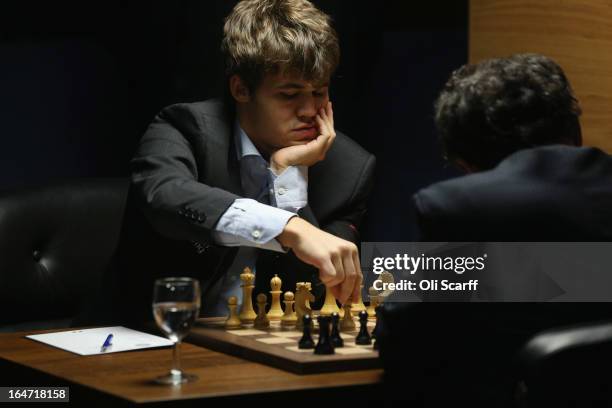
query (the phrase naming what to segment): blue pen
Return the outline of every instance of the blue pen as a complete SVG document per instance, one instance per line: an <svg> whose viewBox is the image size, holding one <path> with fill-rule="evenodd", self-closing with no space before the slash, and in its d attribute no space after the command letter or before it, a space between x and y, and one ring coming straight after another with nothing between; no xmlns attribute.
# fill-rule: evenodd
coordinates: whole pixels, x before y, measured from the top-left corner
<svg viewBox="0 0 612 408"><path fill-rule="evenodd" d="M101 352L105 352L112 344L113 334L109 334L103 344L101 348Z"/></svg>

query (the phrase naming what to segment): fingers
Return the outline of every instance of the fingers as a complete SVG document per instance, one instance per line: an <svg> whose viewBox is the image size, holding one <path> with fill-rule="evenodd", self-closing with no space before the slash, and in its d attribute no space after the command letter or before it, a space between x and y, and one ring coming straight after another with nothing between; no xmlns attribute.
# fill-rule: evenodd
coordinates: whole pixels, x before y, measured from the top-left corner
<svg viewBox="0 0 612 408"><path fill-rule="evenodd" d="M334 124L332 105L331 100L323 110L323 118L327 125L330 133L331 138L327 141L326 152L330 148L336 136Z"/></svg>
<svg viewBox="0 0 612 408"><path fill-rule="evenodd" d="M341 285L341 291L339 299L341 303L345 303L347 299L353 295L355 291L355 283L358 278L357 275L352 254L347 251L343 260L344 276L344 280Z"/></svg>
<svg viewBox="0 0 612 408"><path fill-rule="evenodd" d="M353 261L355 266L356 274L356 278L354 287L353 292L351 296L354 299L358 299L359 293L361 289L361 284L363 280L363 277L360 265L359 255L356 251L353 255Z"/></svg>
<svg viewBox="0 0 612 408"><path fill-rule="evenodd" d="M337 263L332 261L331 259L326 259L319 267L319 274L320 280L324 283L326 287L333 287L341 283L344 279L343 270L340 262L340 268L338 268ZM339 278L339 274L343 274L341 278Z"/></svg>
<svg viewBox="0 0 612 408"><path fill-rule="evenodd" d="M333 279L329 281L329 286L334 286L342 284L345 280L345 272L344 268L343 261L340 257L332 256L332 262L334 266L335 270L335 275Z"/></svg>
<svg viewBox="0 0 612 408"><path fill-rule="evenodd" d="M330 290L335 299L339 299L341 295L341 288L340 284L335 286L327 289Z"/></svg>
<svg viewBox="0 0 612 408"><path fill-rule="evenodd" d="M330 100L325 108L327 116L328 116L330 123L331 129L335 129L334 120L333 114L332 103Z"/></svg>

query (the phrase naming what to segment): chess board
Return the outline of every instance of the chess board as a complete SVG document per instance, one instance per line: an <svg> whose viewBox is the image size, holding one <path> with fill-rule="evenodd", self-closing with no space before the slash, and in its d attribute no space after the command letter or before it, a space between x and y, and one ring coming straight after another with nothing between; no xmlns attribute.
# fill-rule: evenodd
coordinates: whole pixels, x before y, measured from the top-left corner
<svg viewBox="0 0 612 408"><path fill-rule="evenodd" d="M358 329L352 332L340 332L344 342L344 347L335 349L335 355L315 355L312 349L306 350L300 349L296 346L303 333L294 328L286 329L281 327L279 321L272 321L268 329L254 329L250 327L234 330L228 330L224 328L224 318L203 318L198 320L185 341L215 350L299 374L306 374L376 368L380 367L378 356L378 351L374 350L372 345L355 345L355 339ZM313 338L316 344L318 337L318 328L315 320ZM370 334L375 325L375 321L368 321L368 329ZM359 326L358 318L355 318L357 329Z"/></svg>

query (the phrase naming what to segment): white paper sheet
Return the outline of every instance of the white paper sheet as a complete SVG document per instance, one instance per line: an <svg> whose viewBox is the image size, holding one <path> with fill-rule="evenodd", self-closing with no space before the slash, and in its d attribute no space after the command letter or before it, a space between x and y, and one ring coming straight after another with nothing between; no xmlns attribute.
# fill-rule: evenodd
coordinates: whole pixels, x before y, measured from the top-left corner
<svg viewBox="0 0 612 408"><path fill-rule="evenodd" d="M157 347L172 346L173 342L165 338L141 332L120 326L115 326L111 327L105 327L75 330L33 335L29 335L25 337L80 355L87 355L106 354L116 352ZM102 346L109 334L113 334L112 345L105 350L102 350Z"/></svg>

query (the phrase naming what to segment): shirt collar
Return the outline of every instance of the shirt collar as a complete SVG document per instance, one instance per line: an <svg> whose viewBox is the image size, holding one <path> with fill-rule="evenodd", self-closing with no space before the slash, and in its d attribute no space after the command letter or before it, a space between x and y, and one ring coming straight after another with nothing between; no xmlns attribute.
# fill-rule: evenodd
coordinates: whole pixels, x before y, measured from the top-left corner
<svg viewBox="0 0 612 408"><path fill-rule="evenodd" d="M246 133L241 127L237 119L236 121L234 130L236 150L237 156L239 161L246 156L258 156L263 158L249 137Z"/></svg>

